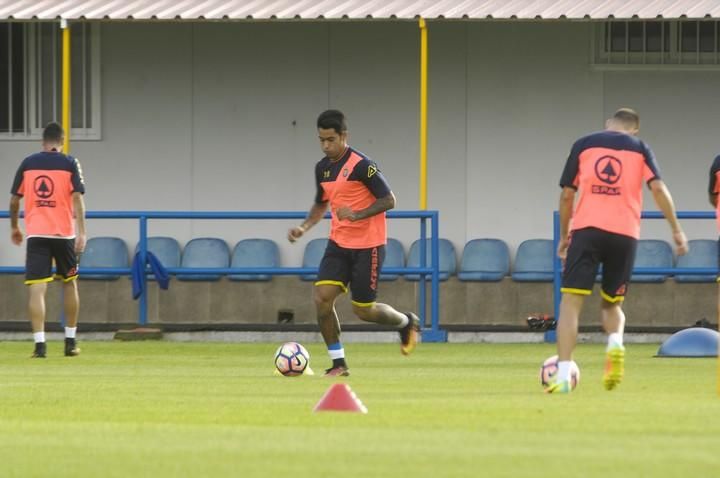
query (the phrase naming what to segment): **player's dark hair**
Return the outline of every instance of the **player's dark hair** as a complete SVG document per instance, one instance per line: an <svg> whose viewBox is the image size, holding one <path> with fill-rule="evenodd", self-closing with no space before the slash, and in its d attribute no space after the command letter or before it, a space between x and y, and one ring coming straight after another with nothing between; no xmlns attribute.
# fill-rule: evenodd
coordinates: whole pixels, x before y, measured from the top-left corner
<svg viewBox="0 0 720 478"><path fill-rule="evenodd" d="M325 110L320 114L317 120L317 129L332 129L339 134L341 134L347 131L347 127L345 115L340 110Z"/></svg>
<svg viewBox="0 0 720 478"><path fill-rule="evenodd" d="M640 124L640 118L638 113L632 109L628 108L620 108L613 114L613 119L620 122L629 127L639 128Z"/></svg>
<svg viewBox="0 0 720 478"><path fill-rule="evenodd" d="M42 136L43 142L54 143L62 143L64 136L64 131L62 127L56 122L51 122L44 128Z"/></svg>

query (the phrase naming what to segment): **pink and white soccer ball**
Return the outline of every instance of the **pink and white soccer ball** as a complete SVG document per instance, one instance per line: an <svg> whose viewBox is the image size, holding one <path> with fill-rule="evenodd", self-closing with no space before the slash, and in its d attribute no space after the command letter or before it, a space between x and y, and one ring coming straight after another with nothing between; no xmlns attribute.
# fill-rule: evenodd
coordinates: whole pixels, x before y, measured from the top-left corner
<svg viewBox="0 0 720 478"><path fill-rule="evenodd" d="M307 369L310 359L310 355L306 349L300 344L295 342L288 342L279 347L275 355L275 366L280 373L285 376L299 376Z"/></svg>
<svg viewBox="0 0 720 478"><path fill-rule="evenodd" d="M554 377L558 370L558 356L554 355L545 360L540 371L540 380L543 388L547 388ZM571 365L571 385L573 390L576 388L580 380L580 370L576 362L572 360Z"/></svg>

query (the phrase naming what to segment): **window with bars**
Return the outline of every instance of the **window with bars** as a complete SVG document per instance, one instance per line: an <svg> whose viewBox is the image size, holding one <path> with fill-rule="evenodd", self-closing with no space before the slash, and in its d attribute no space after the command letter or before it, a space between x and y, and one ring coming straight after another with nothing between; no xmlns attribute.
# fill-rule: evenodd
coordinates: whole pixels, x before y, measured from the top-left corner
<svg viewBox="0 0 720 478"><path fill-rule="evenodd" d="M0 24L0 139L26 139L39 138L44 126L51 121L60 121L62 116L62 34L58 23L26 23L6 22ZM100 101L99 34L97 26L86 23L71 24L71 138L76 139L100 139Z"/></svg>
<svg viewBox="0 0 720 478"><path fill-rule="evenodd" d="M614 21L602 23L596 36L595 65L720 65L720 22L713 20L683 20L677 21L654 20L650 21Z"/></svg>

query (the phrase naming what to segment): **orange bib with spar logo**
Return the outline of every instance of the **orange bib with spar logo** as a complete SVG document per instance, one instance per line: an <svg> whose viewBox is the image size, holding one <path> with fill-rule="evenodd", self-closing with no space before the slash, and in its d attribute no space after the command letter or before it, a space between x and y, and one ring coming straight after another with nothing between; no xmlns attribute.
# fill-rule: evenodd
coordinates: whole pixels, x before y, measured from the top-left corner
<svg viewBox="0 0 720 478"><path fill-rule="evenodd" d="M70 238L75 237L74 215L72 197L73 192L85 193L80 163L76 158L57 152L42 152L27 157L22 163L16 174L11 193L24 198L25 225L27 237L47 237Z"/></svg>
<svg viewBox="0 0 720 478"><path fill-rule="evenodd" d="M653 153L647 145L635 137L623 133L611 131L602 131L582 138L576 142L567 161L560 185L577 189L579 194L571 221L571 231L591 227L639 239L644 184L660 177L658 168Z"/></svg>

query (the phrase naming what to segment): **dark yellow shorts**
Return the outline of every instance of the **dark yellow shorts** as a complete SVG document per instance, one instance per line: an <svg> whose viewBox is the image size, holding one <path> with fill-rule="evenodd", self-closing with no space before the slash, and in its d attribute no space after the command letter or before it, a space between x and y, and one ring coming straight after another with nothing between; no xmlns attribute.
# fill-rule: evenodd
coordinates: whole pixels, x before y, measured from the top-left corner
<svg viewBox="0 0 720 478"><path fill-rule="evenodd" d="M335 241L329 240L319 268L318 279L315 285L336 285L340 287L346 292L350 289L353 304L360 307L373 305L376 301L378 281L381 269L385 256L385 245L364 249L349 249L340 247Z"/></svg>
<svg viewBox="0 0 720 478"><path fill-rule="evenodd" d="M57 274L66 282L76 279L78 274L77 259L74 248L75 239L61 239L38 237L32 237L27 240L26 263L26 277L25 284L31 284L45 282L51 282L53 278L52 268L54 259Z"/></svg>
<svg viewBox="0 0 720 478"><path fill-rule="evenodd" d="M561 292L584 295L590 295L601 263L603 267L601 293L604 300L611 302L621 302L624 298L632 273L637 245L637 239L628 236L612 233L599 229L590 227L572 231L566 260L564 265Z"/></svg>

